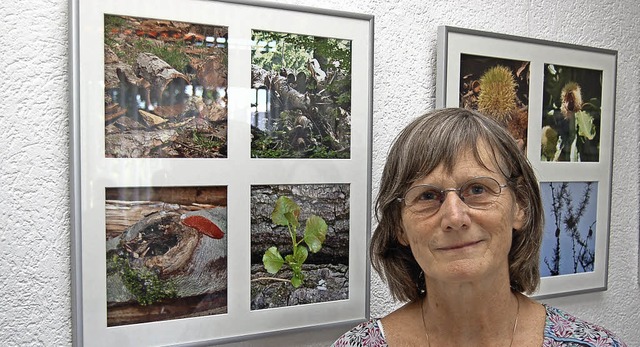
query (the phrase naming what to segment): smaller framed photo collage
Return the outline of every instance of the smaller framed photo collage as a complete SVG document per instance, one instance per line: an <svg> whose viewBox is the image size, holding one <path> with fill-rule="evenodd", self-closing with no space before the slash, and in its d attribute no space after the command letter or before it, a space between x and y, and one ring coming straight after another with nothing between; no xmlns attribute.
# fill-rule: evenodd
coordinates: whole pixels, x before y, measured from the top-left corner
<svg viewBox="0 0 640 347"><path fill-rule="evenodd" d="M463 107L479 111L497 119L504 124L518 142L532 164L540 181L545 216L545 226L540 259L541 285L535 296L539 298L606 289L607 276L610 205L617 53L614 51L452 27L439 27L438 43L437 107Z"/></svg>

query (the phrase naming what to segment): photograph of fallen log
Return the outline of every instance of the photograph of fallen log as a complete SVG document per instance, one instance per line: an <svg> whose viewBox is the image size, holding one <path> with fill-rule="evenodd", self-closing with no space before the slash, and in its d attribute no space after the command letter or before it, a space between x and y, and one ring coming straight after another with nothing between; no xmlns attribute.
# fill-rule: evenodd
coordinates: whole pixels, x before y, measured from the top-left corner
<svg viewBox="0 0 640 347"><path fill-rule="evenodd" d="M251 187L251 309L256 310L349 299L349 274L350 184L302 184L300 185L256 185Z"/></svg>
<svg viewBox="0 0 640 347"><path fill-rule="evenodd" d="M105 125L105 156L119 158L225 158L227 154L227 87L228 66L227 27L204 25L174 21L109 15L105 15L104 41Z"/></svg>
<svg viewBox="0 0 640 347"><path fill-rule="evenodd" d="M252 30L251 65L251 87L253 92L252 111L252 135L251 152L253 158L350 158L351 144L351 41L339 39L274 32Z"/></svg>
<svg viewBox="0 0 640 347"><path fill-rule="evenodd" d="M133 188L107 188L105 206L106 227L107 325L114 326L183 318L227 313L227 235L226 187L137 187Z"/></svg>

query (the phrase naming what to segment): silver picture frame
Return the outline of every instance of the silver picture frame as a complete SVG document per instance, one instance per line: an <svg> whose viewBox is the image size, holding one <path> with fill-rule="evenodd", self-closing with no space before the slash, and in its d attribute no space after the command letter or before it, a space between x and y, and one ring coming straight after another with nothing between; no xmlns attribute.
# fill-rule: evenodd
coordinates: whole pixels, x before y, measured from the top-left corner
<svg viewBox="0 0 640 347"><path fill-rule="evenodd" d="M543 298L607 289L608 250L610 229L611 175L613 158L617 51L456 27L442 26L438 30L436 98L436 107L464 107L480 111L503 122L520 145L537 173L541 186L545 216L545 229L540 259L541 283L534 297Z"/></svg>
<svg viewBox="0 0 640 347"><path fill-rule="evenodd" d="M73 345L80 346L203 346L258 338L279 333L341 325L350 326L369 317L369 272L367 249L370 232L374 17L370 15L258 1L176 0L106 1L70 0L70 46L71 98L72 288ZM292 251L274 233L290 230L270 218L277 196L287 194L300 209L291 214L300 219L294 241L309 254L296 283L288 273L268 274L274 282L287 284L287 294L306 287L312 276L311 266L341 269L344 290L339 295L321 295L258 306L254 305L252 291L254 282L261 281L269 241L285 256ZM295 57L308 55L307 61L293 65L268 65L270 56L257 61L254 52L272 53L275 46L283 58L287 49L296 49ZM318 277L307 293L331 292L331 278ZM306 230L316 228L318 218L325 220L324 233L307 239ZM188 58L181 68L169 56L177 52ZM299 51L311 45L325 45L323 53ZM314 242L334 246L334 253L323 253ZM326 212L332 208L340 209L340 216ZM320 124L330 114L332 123ZM335 89L344 97L337 101ZM255 140L272 135L262 143Z"/></svg>

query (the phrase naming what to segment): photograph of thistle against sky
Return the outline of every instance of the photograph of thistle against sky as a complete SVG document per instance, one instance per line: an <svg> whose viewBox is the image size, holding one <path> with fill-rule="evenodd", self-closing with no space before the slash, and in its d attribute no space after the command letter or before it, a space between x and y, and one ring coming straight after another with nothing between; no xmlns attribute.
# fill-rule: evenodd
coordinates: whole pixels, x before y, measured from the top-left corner
<svg viewBox="0 0 640 347"><path fill-rule="evenodd" d="M251 187L251 309L256 310L349 299L349 236L350 214L350 184L304 184L302 185L257 185Z"/></svg>
<svg viewBox="0 0 640 347"><path fill-rule="evenodd" d="M514 136L521 148L525 151L527 143L529 94L530 62L464 54L461 54L460 79L460 107L476 110L499 121Z"/></svg>
<svg viewBox="0 0 640 347"><path fill-rule="evenodd" d="M152 187L106 188L106 262L107 326L114 326L227 313L227 188L223 186L207 187Z"/></svg>
<svg viewBox="0 0 640 347"><path fill-rule="evenodd" d="M541 182L541 189L545 219L545 225L540 260L540 275L544 277L589 272L594 271L598 186L598 182Z"/></svg>
<svg viewBox="0 0 640 347"><path fill-rule="evenodd" d="M256 158L350 158L351 124L351 41L349 40L254 30L252 34L251 67L251 85L252 91L251 114L251 157Z"/></svg>
<svg viewBox="0 0 640 347"><path fill-rule="evenodd" d="M545 64L541 148L541 160L546 161L599 162L602 89L602 71L549 64Z"/></svg>
<svg viewBox="0 0 640 347"><path fill-rule="evenodd" d="M105 156L120 158L225 158L227 154L227 81L228 67L227 27L205 25L165 20L105 15L104 42L105 68Z"/></svg>

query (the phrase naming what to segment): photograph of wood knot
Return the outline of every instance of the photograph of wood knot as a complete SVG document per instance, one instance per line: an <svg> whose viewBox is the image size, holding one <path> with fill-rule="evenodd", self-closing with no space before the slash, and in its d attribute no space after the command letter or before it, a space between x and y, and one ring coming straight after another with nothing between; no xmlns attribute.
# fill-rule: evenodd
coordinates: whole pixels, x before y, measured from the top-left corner
<svg viewBox="0 0 640 347"><path fill-rule="evenodd" d="M107 325L112 326L227 313L227 226L226 187L138 187L134 188L106 188L106 205Z"/></svg>

